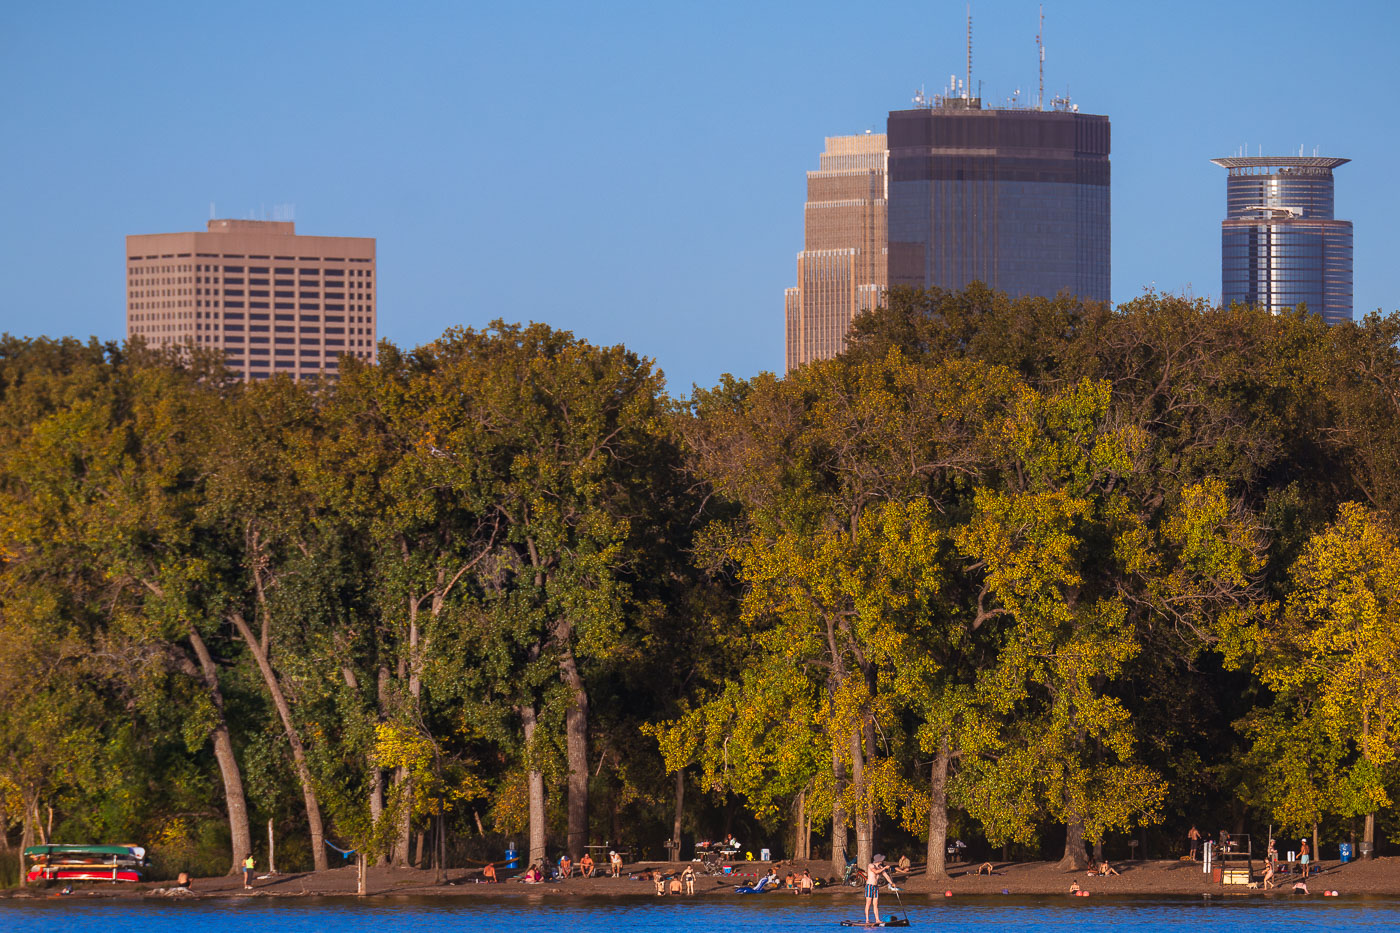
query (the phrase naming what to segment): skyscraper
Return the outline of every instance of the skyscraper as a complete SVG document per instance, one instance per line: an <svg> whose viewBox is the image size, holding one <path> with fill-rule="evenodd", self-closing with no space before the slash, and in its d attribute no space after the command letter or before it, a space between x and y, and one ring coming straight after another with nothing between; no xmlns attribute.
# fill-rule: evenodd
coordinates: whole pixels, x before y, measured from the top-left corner
<svg viewBox="0 0 1400 933"><path fill-rule="evenodd" d="M126 322L127 338L141 336L151 346L197 347L221 351L227 366L246 379L266 378L273 373L284 373L297 379L337 373L341 354L374 361L376 340L376 241L372 238L297 236L293 223L243 220L210 220L206 232L136 235L126 237L128 288Z"/></svg>
<svg viewBox="0 0 1400 933"><path fill-rule="evenodd" d="M1110 122L1107 116L1082 114L1066 100L1055 99L1050 110L1025 108L983 109L980 97L949 92L946 96L915 97L916 109L889 112L888 124L889 156L889 284L957 290L976 280L1014 296L1053 296L1064 290L1086 299L1108 301L1110 296Z"/></svg>
<svg viewBox="0 0 1400 933"><path fill-rule="evenodd" d="M1227 169L1227 217L1222 223L1222 302L1256 305L1275 313L1302 304L1331 324L1352 320L1352 223L1334 219L1334 184L1332 170L1350 160L1336 157L1226 157L1211 161Z"/></svg>
<svg viewBox="0 0 1400 933"><path fill-rule="evenodd" d="M785 289L786 342L785 362L787 371L813 360L834 357L844 349L846 333L854 316L877 305L886 285L886 138L882 133L827 138L817 171L807 172L807 199L804 210L805 248L797 257L797 287Z"/></svg>

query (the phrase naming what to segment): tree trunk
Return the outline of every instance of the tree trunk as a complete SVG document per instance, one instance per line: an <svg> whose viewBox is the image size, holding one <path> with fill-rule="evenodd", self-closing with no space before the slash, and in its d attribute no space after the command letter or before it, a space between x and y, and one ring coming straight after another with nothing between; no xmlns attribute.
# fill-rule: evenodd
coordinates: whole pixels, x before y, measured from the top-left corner
<svg viewBox="0 0 1400 933"><path fill-rule="evenodd" d="M20 869L19 884L21 888L27 886L27 875L25 862L24 851L34 844L34 823L32 816L38 802L24 801L20 847Z"/></svg>
<svg viewBox="0 0 1400 933"><path fill-rule="evenodd" d="M1095 865L1101 864L1104 860L1102 839L1101 838L1094 841L1093 846L1093 861Z"/></svg>
<svg viewBox="0 0 1400 933"><path fill-rule="evenodd" d="M447 845L446 840L446 826L444 810L444 794L440 787L438 795L435 837L434 860L435 876L434 883L440 885L444 883L445 877Z"/></svg>
<svg viewBox="0 0 1400 933"><path fill-rule="evenodd" d="M806 822L805 788L797 795L796 806L796 811L794 823L794 835L793 858L797 860L804 860L809 858L804 842L804 829Z"/></svg>
<svg viewBox="0 0 1400 933"><path fill-rule="evenodd" d="M947 814L947 780L950 757L948 737L944 735L940 740L940 747L931 767L929 831L926 878L946 878Z"/></svg>
<svg viewBox="0 0 1400 933"><path fill-rule="evenodd" d="M1319 825L1315 822L1312 827L1312 859L1315 864L1320 861L1320 852Z"/></svg>
<svg viewBox="0 0 1400 933"><path fill-rule="evenodd" d="M873 829L872 810L866 785L864 772L863 727L852 729L851 736L852 784L858 803L854 816L857 841L856 859L859 866L868 865L873 858Z"/></svg>
<svg viewBox="0 0 1400 933"><path fill-rule="evenodd" d="M1064 854L1057 866L1061 871L1081 871L1088 868L1088 856L1084 841L1084 828L1082 819L1076 816L1066 822L1066 840Z"/></svg>
<svg viewBox="0 0 1400 933"><path fill-rule="evenodd" d="M678 862L681 858L681 842L682 824L684 809L684 769L678 769L676 773L675 790L675 804L672 839L674 847L674 851L671 859Z"/></svg>
<svg viewBox="0 0 1400 933"><path fill-rule="evenodd" d="M833 742L833 770L835 794L832 815L832 841L831 862L833 870L838 876L843 876L846 869L846 859L848 836L846 813L841 798L845 791L847 778L845 760L837 744Z"/></svg>
<svg viewBox="0 0 1400 933"><path fill-rule="evenodd" d="M275 845L274 820L269 818L267 827L268 837L268 874L273 875L278 874L275 865Z"/></svg>
<svg viewBox="0 0 1400 933"><path fill-rule="evenodd" d="M394 771L393 797L396 806L397 830L390 857L390 863L405 866L411 865L411 827L413 790L411 777L407 769L401 766Z"/></svg>
<svg viewBox="0 0 1400 933"><path fill-rule="evenodd" d="M412 863L412 867L420 868L424 867L423 859L425 844L425 837L427 833L426 830L417 834L416 843L416 851Z"/></svg>
<svg viewBox="0 0 1400 933"><path fill-rule="evenodd" d="M356 859L357 875L357 894L363 896L367 894L367 859L364 853L359 852Z"/></svg>
<svg viewBox="0 0 1400 933"><path fill-rule="evenodd" d="M197 660L199 672L213 703L216 714L216 722L212 735L214 754L221 773L231 838L232 861L227 874L236 876L241 870L244 859L252 852L251 832L245 794L239 766L235 755L224 712L224 702L217 675L217 669L206 644L197 630L192 627L188 631L189 640Z"/></svg>
<svg viewBox="0 0 1400 933"><path fill-rule="evenodd" d="M588 840L588 795L589 791L588 734L589 698L571 646L571 625L562 625L558 640L561 651L560 664L561 679L570 692L570 703L565 718L568 783L566 851L576 863L581 857Z"/></svg>
<svg viewBox="0 0 1400 933"><path fill-rule="evenodd" d="M231 613L230 619L252 653L262 675L264 682L282 721L292 751L295 768L303 793L309 826L314 867L316 871L326 871L328 866L325 849L323 824L318 801L304 748L292 717L289 705L283 693L276 675L265 652L241 613Z"/></svg>
<svg viewBox="0 0 1400 933"><path fill-rule="evenodd" d="M369 765L372 770L369 806L371 817L377 833L384 812L385 794L385 771L375 763L372 750ZM377 683L377 699L378 721L382 723L386 719L390 673L388 666L382 665L378 668ZM390 856L389 852L381 850L374 853L374 864L378 866L388 863Z"/></svg>
<svg viewBox="0 0 1400 933"><path fill-rule="evenodd" d="M529 864L542 863L546 858L546 823L544 777L542 772L533 766L534 751L533 747L537 725L537 716L533 706L521 706L519 711L522 718L528 771L527 780L529 815Z"/></svg>
<svg viewBox="0 0 1400 933"><path fill-rule="evenodd" d="M1374 843L1375 831L1375 812L1366 813L1364 820L1362 852L1362 857L1366 859L1370 859L1374 857L1375 853Z"/></svg>

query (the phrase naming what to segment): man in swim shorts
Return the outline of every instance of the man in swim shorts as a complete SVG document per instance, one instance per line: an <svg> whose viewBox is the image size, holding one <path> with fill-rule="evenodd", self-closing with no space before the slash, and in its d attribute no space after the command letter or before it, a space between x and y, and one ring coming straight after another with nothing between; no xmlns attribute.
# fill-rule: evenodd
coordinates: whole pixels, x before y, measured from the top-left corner
<svg viewBox="0 0 1400 933"><path fill-rule="evenodd" d="M893 890L895 888L883 855L876 853L865 871L865 922L870 924L873 907L875 922L879 922L878 900L879 896L879 881L882 875Z"/></svg>

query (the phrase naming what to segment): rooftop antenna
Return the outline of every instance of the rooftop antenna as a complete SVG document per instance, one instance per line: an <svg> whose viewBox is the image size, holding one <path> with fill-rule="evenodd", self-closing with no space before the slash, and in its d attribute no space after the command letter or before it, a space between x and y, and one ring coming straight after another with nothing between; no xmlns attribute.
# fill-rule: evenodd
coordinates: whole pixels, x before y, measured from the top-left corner
<svg viewBox="0 0 1400 933"><path fill-rule="evenodd" d="M964 98L966 99L971 96L972 76L972 20L969 3L967 6L967 79L964 88Z"/></svg>
<svg viewBox="0 0 1400 933"><path fill-rule="evenodd" d="M1044 73L1045 52L1043 42L1043 3L1040 7L1039 27L1036 39L1039 63L1039 87L1037 103L1037 109L1043 111Z"/></svg>

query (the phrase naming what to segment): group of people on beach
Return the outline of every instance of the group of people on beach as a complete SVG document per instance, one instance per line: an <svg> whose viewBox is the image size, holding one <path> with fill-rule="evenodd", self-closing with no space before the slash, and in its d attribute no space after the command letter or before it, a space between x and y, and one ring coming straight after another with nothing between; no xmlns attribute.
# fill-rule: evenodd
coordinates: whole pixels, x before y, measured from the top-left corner
<svg viewBox="0 0 1400 933"><path fill-rule="evenodd" d="M580 878L593 878L598 872L596 863L586 851L575 868L572 858L566 853L560 856L556 868L552 874L547 870L546 863L542 861L532 863L521 878L524 883L540 883L553 880L561 881L570 879L577 873ZM623 864L621 856L615 851L609 851L609 867L610 877L620 877ZM498 879L494 863L487 863L483 869L483 880L489 883L496 883Z"/></svg>

